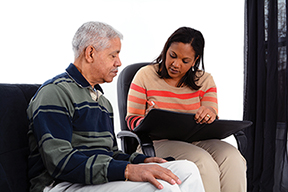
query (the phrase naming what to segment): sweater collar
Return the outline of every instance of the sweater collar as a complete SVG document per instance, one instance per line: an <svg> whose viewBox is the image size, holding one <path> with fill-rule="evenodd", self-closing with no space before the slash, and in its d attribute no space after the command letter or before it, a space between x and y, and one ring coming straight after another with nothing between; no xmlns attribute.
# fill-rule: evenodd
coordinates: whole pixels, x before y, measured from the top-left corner
<svg viewBox="0 0 288 192"><path fill-rule="evenodd" d="M95 88L93 88L85 78L79 71L73 63L71 63L66 70L67 73L80 87L85 88L92 88L98 90L102 92L103 95L103 91L100 85L98 84L93 87Z"/></svg>

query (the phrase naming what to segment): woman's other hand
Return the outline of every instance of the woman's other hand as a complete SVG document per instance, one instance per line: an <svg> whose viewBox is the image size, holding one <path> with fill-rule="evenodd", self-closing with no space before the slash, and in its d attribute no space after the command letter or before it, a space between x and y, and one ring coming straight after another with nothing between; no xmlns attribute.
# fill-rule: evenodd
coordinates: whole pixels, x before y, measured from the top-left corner
<svg viewBox="0 0 288 192"><path fill-rule="evenodd" d="M151 109L156 108L160 108L152 101L147 101L147 102L149 106L146 110L145 112L145 116L148 114Z"/></svg>
<svg viewBox="0 0 288 192"><path fill-rule="evenodd" d="M215 111L212 107L201 106L198 110L195 115L195 118L196 122L201 124L205 123L209 124L213 122L217 117L217 115Z"/></svg>
<svg viewBox="0 0 288 192"><path fill-rule="evenodd" d="M146 158L144 161L144 163L163 163L168 162L168 161L162 158L156 157L149 157L150 158Z"/></svg>

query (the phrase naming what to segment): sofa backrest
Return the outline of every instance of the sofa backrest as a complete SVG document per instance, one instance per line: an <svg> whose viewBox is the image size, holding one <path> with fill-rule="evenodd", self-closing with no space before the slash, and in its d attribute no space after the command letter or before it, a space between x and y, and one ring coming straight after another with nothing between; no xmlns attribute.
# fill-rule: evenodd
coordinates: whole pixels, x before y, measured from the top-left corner
<svg viewBox="0 0 288 192"><path fill-rule="evenodd" d="M27 174L27 160L29 151L28 144L27 134L28 128L28 121L26 113L26 110L30 100L40 86L36 84L0 84L0 191L10 191L14 192L28 191L29 185Z"/></svg>

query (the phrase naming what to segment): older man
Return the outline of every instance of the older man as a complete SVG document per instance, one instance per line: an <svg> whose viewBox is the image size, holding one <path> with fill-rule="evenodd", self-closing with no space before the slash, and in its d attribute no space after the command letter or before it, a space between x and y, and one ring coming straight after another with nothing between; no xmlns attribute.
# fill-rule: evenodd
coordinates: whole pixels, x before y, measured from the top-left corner
<svg viewBox="0 0 288 192"><path fill-rule="evenodd" d="M197 168L193 163L186 161L180 161L168 162L163 159L155 157L149 157L136 153L129 155L125 154L118 150L113 125L113 113L111 104L104 96L100 84L106 82L111 82L116 75L121 64L119 57L122 35L110 26L99 22L89 22L82 25L75 34L72 44L75 56L75 62L69 65L65 72L44 83L30 102L27 112L30 122L29 137L31 154L29 158L29 174L31 185L30 191L94 191L155 191L163 189L165 191L204 191L202 182Z"/></svg>

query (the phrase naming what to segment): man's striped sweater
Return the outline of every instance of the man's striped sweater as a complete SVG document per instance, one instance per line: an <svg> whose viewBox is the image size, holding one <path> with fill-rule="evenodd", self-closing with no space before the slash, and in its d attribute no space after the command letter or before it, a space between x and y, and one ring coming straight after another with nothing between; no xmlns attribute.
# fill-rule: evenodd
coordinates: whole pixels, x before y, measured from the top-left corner
<svg viewBox="0 0 288 192"><path fill-rule="evenodd" d="M43 84L32 99L27 110L28 117L30 121L29 130L28 134L31 153L29 157L29 176L31 183L31 191L42 191L45 186L49 185L54 181L58 182L67 181L74 183L93 184L99 184L111 181L120 180L125 180L124 174L127 163L138 163L143 162L146 156L135 153L130 156L119 151L117 145L114 131L112 107L110 103L104 96L101 87L97 84L94 89L82 75L73 64L70 64L65 73L59 75Z"/></svg>
<svg viewBox="0 0 288 192"><path fill-rule="evenodd" d="M218 114L217 90L213 78L210 74L205 72L201 78L196 82L198 86L202 87L198 90L192 90L189 86L177 87L173 87L166 83L164 79L160 78L156 72L160 65L156 64L154 65L149 65L141 68L136 74L131 84L130 89L128 94L127 113L126 119L128 127L132 130L142 121L145 115L145 111L151 104L148 103L152 101L161 109L169 110L178 112L191 113L196 113L196 112L200 106L211 106Z"/></svg>

